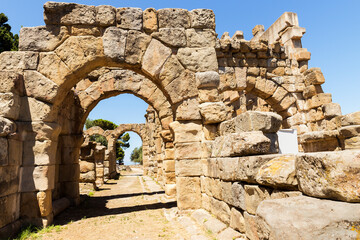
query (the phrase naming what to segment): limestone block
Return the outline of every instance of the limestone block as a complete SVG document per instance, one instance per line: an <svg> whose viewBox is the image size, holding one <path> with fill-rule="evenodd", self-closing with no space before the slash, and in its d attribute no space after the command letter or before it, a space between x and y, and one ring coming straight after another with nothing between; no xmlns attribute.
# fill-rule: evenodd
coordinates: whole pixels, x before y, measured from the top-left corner
<svg viewBox="0 0 360 240"><path fill-rule="evenodd" d="M328 103L331 103L332 99L331 94L327 93L319 93L311 98L306 100L305 106L305 110L307 110L321 106Z"/></svg>
<svg viewBox="0 0 360 240"><path fill-rule="evenodd" d="M200 47L215 47L216 39L216 35L215 31L208 29L203 30L191 28L186 30L186 39L187 43L186 46L189 47L193 48Z"/></svg>
<svg viewBox="0 0 360 240"><path fill-rule="evenodd" d="M186 70L181 73L179 77L175 79L169 84L165 87L165 89L168 93L170 96L172 103L177 103L185 99L197 96L198 92L196 86L195 75L192 71Z"/></svg>
<svg viewBox="0 0 360 240"><path fill-rule="evenodd" d="M166 172L162 175L164 175L164 179L166 184L172 184L176 183L176 181L175 172Z"/></svg>
<svg viewBox="0 0 360 240"><path fill-rule="evenodd" d="M141 63L142 58L147 48L147 47L151 40L151 37L145 34L138 31L130 30L128 33L126 41L125 58L125 62L131 64L137 64Z"/></svg>
<svg viewBox="0 0 360 240"><path fill-rule="evenodd" d="M196 73L196 77L197 87L199 88L203 88L210 87L217 88L219 85L220 81L220 77L218 73L214 71L210 71L206 72L200 72Z"/></svg>
<svg viewBox="0 0 360 240"><path fill-rule="evenodd" d="M218 158L217 161L217 165L218 177L223 180L228 181L236 181L237 179L236 169L238 169L239 163L239 159L235 157L230 157L232 158Z"/></svg>
<svg viewBox="0 0 360 240"><path fill-rule="evenodd" d="M160 72L161 68L167 59L168 59L172 52L171 49L163 45L162 43L155 39L152 39L146 51L142 60L142 70L146 73L153 77L157 76Z"/></svg>
<svg viewBox="0 0 360 240"><path fill-rule="evenodd" d="M116 10L114 7L106 5L99 5L101 6L96 6L96 24L104 27L111 26L115 25L116 15Z"/></svg>
<svg viewBox="0 0 360 240"><path fill-rule="evenodd" d="M246 211L251 214L256 214L256 211L258 207L261 202L267 199L270 199L270 194L271 192L266 188L255 185L245 185L245 201Z"/></svg>
<svg viewBox="0 0 360 240"><path fill-rule="evenodd" d="M143 11L143 28L146 33L151 33L157 31L158 29L157 13L155 9L153 8L148 8Z"/></svg>
<svg viewBox="0 0 360 240"><path fill-rule="evenodd" d="M218 89L214 88L210 89L209 88L205 89L199 89L198 96L199 103L210 102L218 102L220 101L220 97L218 91Z"/></svg>
<svg viewBox="0 0 360 240"><path fill-rule="evenodd" d="M178 60L176 56L172 55L166 60L166 61L160 72L159 77L160 82L161 80L161 84L164 88L165 87L175 79L179 77L181 73L185 70L184 68Z"/></svg>
<svg viewBox="0 0 360 240"><path fill-rule="evenodd" d="M278 112L286 110L296 101L296 97L295 99L292 94L288 93L289 94L286 94L284 98L274 106L273 105L274 110Z"/></svg>
<svg viewBox="0 0 360 240"><path fill-rule="evenodd" d="M190 99L187 99L185 100L177 107L176 112L176 120L201 120L200 110L198 101L194 98Z"/></svg>
<svg viewBox="0 0 360 240"><path fill-rule="evenodd" d="M217 235L217 239L220 240L237 239L240 237L247 237L243 235L236 231L230 227L227 228Z"/></svg>
<svg viewBox="0 0 360 240"><path fill-rule="evenodd" d="M83 67L86 67L86 64L92 61L94 61L98 58L104 56L103 44L102 39L92 36L71 36L60 45L55 51L55 52L66 65L70 69L74 71L78 70ZM54 81L56 80L50 79Z"/></svg>
<svg viewBox="0 0 360 240"><path fill-rule="evenodd" d="M204 223L204 226L206 229L214 234L217 234L222 231L227 227L223 222L213 217L209 219L209 220Z"/></svg>
<svg viewBox="0 0 360 240"><path fill-rule="evenodd" d="M20 109L20 98L17 94L9 93L0 93L0 115L6 118L12 119L15 120L18 118Z"/></svg>
<svg viewBox="0 0 360 240"><path fill-rule="evenodd" d="M79 164L63 164L59 165L59 170L61 174L60 173L59 180L61 182L68 182L79 181L80 169L80 168ZM103 166L102 168L102 176L103 174ZM98 167L95 169L98 170Z"/></svg>
<svg viewBox="0 0 360 240"><path fill-rule="evenodd" d="M96 20L96 9L94 6L90 6L72 3L48 2L44 4L44 20L47 25L55 24L56 25L78 25L76 24L83 25L91 25L95 24Z"/></svg>
<svg viewBox="0 0 360 240"><path fill-rule="evenodd" d="M44 217L45 217L52 213L52 195L50 190L46 191L38 192L37 195L37 199L40 211L41 216Z"/></svg>
<svg viewBox="0 0 360 240"><path fill-rule="evenodd" d="M196 177L177 177L176 181L177 203L179 208L184 210L187 209L197 209L201 207L201 193L200 182L200 178Z"/></svg>
<svg viewBox="0 0 360 240"><path fill-rule="evenodd" d="M0 223L0 228L2 228L8 224L9 224L15 221L19 218L20 204L20 198L19 194L10 194L12 195L5 196L0 198L0 205L2 206L0 209L0 216L1 214Z"/></svg>
<svg viewBox="0 0 360 240"><path fill-rule="evenodd" d="M217 71L218 69L218 64L215 49L213 48L205 47L203 48L180 48L178 51L177 56L180 62L188 69L195 72L213 71ZM199 59L203 59L200 62Z"/></svg>
<svg viewBox="0 0 360 240"><path fill-rule="evenodd" d="M214 142L213 147L212 153L212 157L242 156L258 154L274 153L273 151L278 152L278 148L273 150L271 145L273 140L266 136L260 131L254 131L252 132L233 133L223 136L217 137Z"/></svg>
<svg viewBox="0 0 360 240"><path fill-rule="evenodd" d="M16 124L12 121L6 118L2 117L0 117L0 137L6 136L16 131Z"/></svg>
<svg viewBox="0 0 360 240"><path fill-rule="evenodd" d="M44 76L40 73L36 71L30 71L30 70L24 72L24 82L26 95L46 102L53 103L58 91L58 85L56 84L52 81Z"/></svg>
<svg viewBox="0 0 360 240"><path fill-rule="evenodd" d="M256 183L256 176L261 166L262 166L269 161L277 157L282 156L278 154L270 154L268 155L263 155L244 157L240 157L239 160L239 164L237 170L232 170L237 172L236 173L235 177L236 176L238 181L245 181L251 183Z"/></svg>
<svg viewBox="0 0 360 240"><path fill-rule="evenodd" d="M268 102L273 105L278 104L283 100L288 93L288 91L284 88L280 86L279 85L271 97L268 98L267 101Z"/></svg>
<svg viewBox="0 0 360 240"><path fill-rule="evenodd" d="M220 82L219 89L221 92L227 90L232 90L236 89L237 85L236 79L235 76L235 71L233 67L220 67L219 70L220 78Z"/></svg>
<svg viewBox="0 0 360 240"><path fill-rule="evenodd" d="M354 136L356 137L352 137L344 140L344 148L347 149L360 149L360 136Z"/></svg>
<svg viewBox="0 0 360 240"><path fill-rule="evenodd" d="M280 128L282 121L282 120L281 116L275 113L271 112L252 111L248 111L246 112L241 114L234 118L235 132L244 132L257 131L261 131L265 133L276 133Z"/></svg>
<svg viewBox="0 0 360 240"><path fill-rule="evenodd" d="M211 207L210 202L211 201L209 196L207 194L203 193L202 194L202 208L208 211L210 211Z"/></svg>
<svg viewBox="0 0 360 240"><path fill-rule="evenodd" d="M260 98L266 99L270 97L276 91L277 85L276 83L270 80L266 80L266 79L261 77L257 77L256 80L255 86L253 90Z"/></svg>
<svg viewBox="0 0 360 240"><path fill-rule="evenodd" d="M201 143L199 142L192 142L190 143L177 143L175 146L175 158L176 160L189 159L199 159L201 158L202 150Z"/></svg>
<svg viewBox="0 0 360 240"><path fill-rule="evenodd" d="M320 69L321 68L311 68L304 72L305 80L305 84L306 86L315 85L320 85L324 83L325 81L325 79Z"/></svg>
<svg viewBox="0 0 360 240"><path fill-rule="evenodd" d="M174 149L172 148L169 149L168 147L166 150L165 148L165 153L164 160L173 160L174 158Z"/></svg>
<svg viewBox="0 0 360 240"><path fill-rule="evenodd" d="M23 149L22 151L23 145L22 141L18 141L13 139L8 139L8 143L9 159L8 163L9 165L20 166L22 163L22 157ZM4 146L4 144L0 144L3 146Z"/></svg>
<svg viewBox="0 0 360 240"><path fill-rule="evenodd" d="M231 48L235 50L235 51L239 51L241 47L240 44L241 46L241 41L245 40L244 39L244 35L242 31L236 31L234 35L232 36L231 41Z"/></svg>
<svg viewBox="0 0 360 240"><path fill-rule="evenodd" d="M242 67L236 67L234 68L235 72L235 77L237 88L237 90L241 91L245 89L247 85L246 78L246 68Z"/></svg>
<svg viewBox="0 0 360 240"><path fill-rule="evenodd" d="M126 7L124 8L117 8L116 11L116 18L117 26L118 28L141 31L142 29L142 19L143 13L141 9L140 8Z"/></svg>
<svg viewBox="0 0 360 240"><path fill-rule="evenodd" d="M41 141L48 140L52 140L56 141L61 129L60 130L60 126L56 123L44 122L35 121L33 122L17 122L17 128L19 133L21 133L22 137L22 138L18 140L32 141L36 140Z"/></svg>
<svg viewBox="0 0 360 240"><path fill-rule="evenodd" d="M211 203L210 201L211 207L211 212L219 219L223 222L227 224L231 223L230 222L230 217L231 213L230 208L225 202L218 200L214 198L211 198Z"/></svg>
<svg viewBox="0 0 360 240"><path fill-rule="evenodd" d="M304 98L307 99L312 97L319 93L323 93L323 91L320 85L312 85L305 87L303 93Z"/></svg>
<svg viewBox="0 0 360 240"><path fill-rule="evenodd" d="M242 213L235 208L231 208L230 225L230 227L234 229L240 231L238 232L244 233L245 231L245 220Z"/></svg>
<svg viewBox="0 0 360 240"><path fill-rule="evenodd" d="M215 15L213 11L209 9L195 9L191 11L190 10L191 27L194 28L211 29L215 30Z"/></svg>
<svg viewBox="0 0 360 240"><path fill-rule="evenodd" d="M323 105L323 109L325 117L334 117L343 115L341 113L341 108L339 104L335 103L328 103Z"/></svg>
<svg viewBox="0 0 360 240"><path fill-rule="evenodd" d="M176 161L175 166L175 170L176 176L187 177L198 176L202 175L202 169L201 160L197 159L198 160L184 160Z"/></svg>
<svg viewBox="0 0 360 240"><path fill-rule="evenodd" d="M323 239L356 239L357 234L356 227L359 223L360 205L340 202L336 201L322 200L304 196L264 201L259 205L257 212L258 217L257 222L257 227L253 230L263 237L261 239Z"/></svg>
<svg viewBox="0 0 360 240"><path fill-rule="evenodd" d="M55 188L54 187L55 165L52 165L48 166L25 166L20 168L20 173L22 177L20 180L20 185L19 190L22 192L32 192L38 190L43 191L51 189Z"/></svg>
<svg viewBox="0 0 360 240"><path fill-rule="evenodd" d="M57 142L54 142L50 140L46 140L44 141L24 141L23 144L23 163L22 161L23 166L40 165L50 165L55 164L56 158Z"/></svg>
<svg viewBox="0 0 360 240"><path fill-rule="evenodd" d="M69 37L69 33L67 28L65 26L47 25L48 26L30 27L23 27L20 29L19 46L19 51L52 51L59 45L67 38Z"/></svg>
<svg viewBox="0 0 360 240"><path fill-rule="evenodd" d="M360 125L349 125L351 126L346 126L341 128L339 131L340 131L340 135L345 138L350 138L355 136L359 136L360 134Z"/></svg>
<svg viewBox="0 0 360 240"><path fill-rule="evenodd" d="M19 182L19 167L17 166L0 166L0 187L1 185L0 192L0 197L1 197L12 194L18 192ZM1 160L3 160L2 156L1 155Z"/></svg>
<svg viewBox="0 0 360 240"><path fill-rule="evenodd" d="M301 191L308 195L316 197L333 199L350 202L360 202L359 181L355 180L359 177L359 171L360 166L359 161L360 155L360 151L350 150L345 151L301 154L297 156L296 165L296 174Z"/></svg>
<svg viewBox="0 0 360 240"><path fill-rule="evenodd" d="M38 69L37 70L46 77L53 81L58 85L60 85L65 81L65 77L71 73L71 71L68 67L55 53L51 52L49 53L40 53Z"/></svg>
<svg viewBox="0 0 360 240"><path fill-rule="evenodd" d="M356 125L360 125L360 111L356 112L355 112L347 114L343 116L342 115L341 124L343 126Z"/></svg>
<svg viewBox="0 0 360 240"><path fill-rule="evenodd" d="M186 45L186 39L185 30L182 28L160 28L158 32L155 32L151 34L152 37L157 39L166 44L172 47L185 47Z"/></svg>
<svg viewBox="0 0 360 240"><path fill-rule="evenodd" d="M20 74L14 71L0 71L0 92L2 93L6 93L10 92L15 93L20 95L23 94L23 76Z"/></svg>
<svg viewBox="0 0 360 240"><path fill-rule="evenodd" d="M95 164L94 162L84 161L80 161L80 173L85 173L90 171L94 171L95 169Z"/></svg>
<svg viewBox="0 0 360 240"><path fill-rule="evenodd" d="M339 145L337 137L339 136L339 132L336 130L328 130L324 131L315 131L306 133L302 135L301 135L299 140L303 147L305 152L329 151L335 151L339 146Z"/></svg>
<svg viewBox="0 0 360 240"><path fill-rule="evenodd" d="M222 102L206 102L208 103L203 103L199 105L200 109L200 113L202 116L205 124L218 123L223 121L226 120L227 115L225 107L225 104Z"/></svg>
<svg viewBox="0 0 360 240"><path fill-rule="evenodd" d="M157 11L159 26L159 28L189 28L190 26L190 18L189 13L188 11L184 9L166 8L165 9L161 9Z"/></svg>
<svg viewBox="0 0 360 240"><path fill-rule="evenodd" d="M166 173L167 172L175 172L175 160L164 160L163 163L163 167Z"/></svg>
<svg viewBox="0 0 360 240"><path fill-rule="evenodd" d="M46 103L42 101L36 100L35 98L27 97L21 97L21 108L20 112L19 119L23 121L43 121L52 122L56 120L55 112L52 108L52 104Z"/></svg>
<svg viewBox="0 0 360 240"><path fill-rule="evenodd" d="M104 34L102 39L103 39L104 52L105 56L109 57L119 62L124 61L125 55L126 39L127 35L127 31L116 27L110 27L108 28L107 28Z"/></svg>
<svg viewBox="0 0 360 240"><path fill-rule="evenodd" d="M80 176L79 181L82 182L94 183L96 179L96 175L95 171L90 171L86 173L81 173Z"/></svg>
<svg viewBox="0 0 360 240"><path fill-rule="evenodd" d="M89 26L77 25L73 25L75 26L71 26L71 35L74 36L84 36L91 35L97 37L101 36L102 34L102 29L101 29L98 27Z"/></svg>
<svg viewBox="0 0 360 240"><path fill-rule="evenodd" d="M256 176L256 180L259 184L272 186L277 187L282 187L293 188L297 186L297 180L295 174L295 162L296 158L293 154L288 156L284 156L275 158L262 165L259 170Z"/></svg>
<svg viewBox="0 0 360 240"><path fill-rule="evenodd" d="M39 54L35 52L27 51L5 51L0 54L0 70L33 70L37 68Z"/></svg>

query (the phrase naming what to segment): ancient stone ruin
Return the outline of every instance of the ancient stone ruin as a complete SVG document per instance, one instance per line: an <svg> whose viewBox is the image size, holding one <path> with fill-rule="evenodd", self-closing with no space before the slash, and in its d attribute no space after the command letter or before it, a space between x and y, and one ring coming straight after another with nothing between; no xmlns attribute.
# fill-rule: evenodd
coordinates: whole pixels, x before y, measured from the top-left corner
<svg viewBox="0 0 360 240"><path fill-rule="evenodd" d="M360 129L360 112L342 115L339 105L332 102L331 94L323 92L321 85L326 82L320 68L308 68L310 53L300 44L305 29L300 27L296 13L285 12L266 31L262 25L255 26L252 39L245 40L241 31L237 31L232 37L225 33L219 38L215 30L215 16L212 10L159 9L117 8L109 6L88 6L69 3L48 2L44 6L44 18L46 26L22 28L20 34L20 51L0 53L0 236L6 236L27 224L46 226L52 223L54 216L66 207L79 204L79 184L84 178L84 174L93 171L92 185L113 177L115 171L114 144L119 135L127 131L136 131L143 140L144 172L156 178L170 198L175 196L179 210L206 209L228 226L250 239L335 239L357 239L360 231ZM89 129L84 138L83 128L86 118L99 101L124 93L132 93L149 104L144 125L123 125L111 132L105 132L101 129ZM296 129L299 154L280 149L281 141L278 132L285 129ZM94 147L86 141L86 137L95 133L103 135L109 140L108 148L100 150L99 171L88 163L97 164Z"/></svg>

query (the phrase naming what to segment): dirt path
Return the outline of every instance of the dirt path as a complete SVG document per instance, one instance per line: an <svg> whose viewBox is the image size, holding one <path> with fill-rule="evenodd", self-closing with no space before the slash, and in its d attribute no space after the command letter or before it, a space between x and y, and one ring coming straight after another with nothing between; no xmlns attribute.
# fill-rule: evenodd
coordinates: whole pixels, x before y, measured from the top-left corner
<svg viewBox="0 0 360 240"><path fill-rule="evenodd" d="M139 239L143 240L148 239L169 239L174 240L179 239L191 239L191 236L185 231L183 226L176 221L168 221L164 215L164 209L169 209L177 206L174 201L168 202L160 201L165 199L163 190L153 181L148 177L143 177L141 169L134 169L134 171L124 176L121 176L119 180L111 180L92 196L87 198L81 205L76 208L70 208L55 218L55 225L63 225L59 229L43 234L41 238L45 240L49 239L78 240L84 239L88 240L123 239Z"/></svg>

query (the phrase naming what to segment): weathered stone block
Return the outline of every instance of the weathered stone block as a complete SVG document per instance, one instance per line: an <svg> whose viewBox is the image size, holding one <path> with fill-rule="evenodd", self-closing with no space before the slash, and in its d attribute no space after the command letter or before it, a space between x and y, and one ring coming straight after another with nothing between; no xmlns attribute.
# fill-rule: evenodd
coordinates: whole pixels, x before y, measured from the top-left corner
<svg viewBox="0 0 360 240"><path fill-rule="evenodd" d="M201 193L200 182L200 178L196 177L178 177L176 183L177 189L176 187L177 197L177 202L179 209L197 209L201 207Z"/></svg>
<svg viewBox="0 0 360 240"><path fill-rule="evenodd" d="M58 55L52 52L48 53L40 53L38 69L36 70L42 74L59 85L61 85L64 81L66 76L71 73L71 71L65 63L60 59Z"/></svg>
<svg viewBox="0 0 360 240"><path fill-rule="evenodd" d="M0 216L1 214L0 223L0 228L4 227L4 226L13 222L19 218L20 198L19 194L13 194L0 198L0 205L2 206L0 209Z"/></svg>
<svg viewBox="0 0 360 240"><path fill-rule="evenodd" d="M200 114L202 115L204 123L206 124L217 123L221 122L225 120L227 116L225 105L223 102L206 102L208 103L203 103L199 105L200 109Z"/></svg>
<svg viewBox="0 0 360 240"><path fill-rule="evenodd" d="M263 201L259 206L257 212L258 217L254 231L263 239L271 238L276 239L331 239L335 238L342 239L356 239L357 233L356 229L360 221L359 217L360 213L360 205L340 202L336 201L322 200L305 196Z"/></svg>
<svg viewBox="0 0 360 240"><path fill-rule="evenodd" d="M184 9L166 8L165 9L161 9L157 11L159 26L159 28L189 28L190 26L190 18L189 13L188 11Z"/></svg>
<svg viewBox="0 0 360 240"><path fill-rule="evenodd" d="M0 137L0 166L5 166L9 164L9 160L8 155L9 154L8 147L8 142L7 138Z"/></svg>
<svg viewBox="0 0 360 240"><path fill-rule="evenodd" d="M270 199L270 194L271 192L266 188L255 185L245 185L245 201L246 211L251 214L256 214L256 211L258 207L261 202L267 199Z"/></svg>
<svg viewBox="0 0 360 240"><path fill-rule="evenodd" d="M36 100L35 98L29 97L21 97L21 108L19 118L19 120L24 121L44 121L51 122L55 121L56 117L56 113L55 112L52 108L52 104L46 103L42 101Z"/></svg>
<svg viewBox="0 0 360 240"><path fill-rule="evenodd" d="M356 112L355 112L342 116L341 123L342 126L356 125L360 125L360 111Z"/></svg>
<svg viewBox="0 0 360 240"><path fill-rule="evenodd" d="M196 77L197 87L200 88L208 88L206 87L217 88L219 85L220 81L220 77L218 73L214 71L210 71L206 72L200 72L196 73Z"/></svg>
<svg viewBox="0 0 360 240"><path fill-rule="evenodd" d="M251 111L247 111L247 112L241 114L234 118L235 132L261 131L265 133L273 133L277 132L280 128L282 121L282 117L276 113L270 112Z"/></svg>
<svg viewBox="0 0 360 240"><path fill-rule="evenodd" d="M142 69L143 71L151 76L155 77L159 74L162 67L166 60L168 59L172 52L171 49L163 45L162 43L155 39L152 39L146 51L142 60Z"/></svg>
<svg viewBox="0 0 360 240"><path fill-rule="evenodd" d="M132 30L131 29L128 33L126 41L125 57L125 61L130 64L138 64L140 63L149 43L150 43L151 39L151 37L145 34L138 31Z"/></svg>
<svg viewBox="0 0 360 240"><path fill-rule="evenodd" d="M16 124L12 121L6 118L2 117L0 117L0 136L6 136L16 131Z"/></svg>
<svg viewBox="0 0 360 240"><path fill-rule="evenodd" d="M175 79L179 77L181 73L185 70L184 68L178 60L176 56L172 55L171 55L164 64L164 65L161 70L159 76L160 81L162 86L165 87Z"/></svg>
<svg viewBox="0 0 360 240"><path fill-rule="evenodd" d="M160 28L158 32L154 32L151 36L159 40L167 45L171 46L172 47L185 47L186 45L186 39L185 30L182 28Z"/></svg>
<svg viewBox="0 0 360 240"><path fill-rule="evenodd" d="M16 120L18 117L20 109L20 98L17 94L9 93L0 93L0 115L6 118L12 119Z"/></svg>
<svg viewBox="0 0 360 240"><path fill-rule="evenodd" d="M230 222L230 213L231 215L230 207L225 202L217 200L218 199L212 198L211 199L211 212L219 219L223 222L227 224L231 223Z"/></svg>
<svg viewBox="0 0 360 240"><path fill-rule="evenodd" d="M8 164L14 166L19 166L22 164L22 160L23 156L22 157L23 149L23 143L24 142L13 139L8 139L8 145L9 159ZM4 143L2 143L1 146L4 146Z"/></svg>
<svg viewBox="0 0 360 240"><path fill-rule="evenodd" d="M51 25L51 24L60 25L74 25L78 24L87 25L91 25L95 24L96 20L96 10L94 6L90 6L72 3L48 2L44 4L44 19L45 23Z"/></svg>
<svg viewBox="0 0 360 240"><path fill-rule="evenodd" d="M242 213L235 208L231 208L230 225L230 227L243 233L245 232L245 220Z"/></svg>
<svg viewBox="0 0 360 240"><path fill-rule="evenodd" d="M189 47L193 48L200 47L215 47L216 43L216 35L215 31L207 29L205 30L195 29L191 28L186 30L186 46Z"/></svg>
<svg viewBox="0 0 360 240"><path fill-rule="evenodd" d="M310 69L309 69L304 73L305 77L305 84L306 86L315 85L319 85L324 83L325 81L325 79L320 69L321 68L312 68Z"/></svg>
<svg viewBox="0 0 360 240"><path fill-rule="evenodd" d="M165 90L169 93L171 100L173 103L177 103L185 99L197 96L198 93L196 88L195 75L194 73L188 70L181 72L180 76L175 79L169 84L165 87Z"/></svg>
<svg viewBox="0 0 360 240"><path fill-rule="evenodd" d="M201 160L197 159L195 160L182 160L176 161L175 166L175 170L176 176L187 177L198 176L202 175L202 165Z"/></svg>
<svg viewBox="0 0 360 240"><path fill-rule="evenodd" d="M241 237L243 238L247 236L241 234L230 227L229 227L227 228L217 235L217 239L219 240L236 239L237 239Z"/></svg>
<svg viewBox="0 0 360 240"><path fill-rule="evenodd" d="M52 212L52 195L50 190L46 191L37 193L37 199L40 211L41 216L44 217L45 217L51 214Z"/></svg>
<svg viewBox="0 0 360 240"><path fill-rule="evenodd" d="M48 140L44 140L46 141L24 141L23 146L23 166L40 165L51 165L55 164L56 158L57 142L55 142Z"/></svg>
<svg viewBox="0 0 360 240"><path fill-rule="evenodd" d="M117 27L125 29L141 31L142 27L142 19L143 13L141 9L139 8L125 7L127 8L117 8L116 13L116 17Z"/></svg>
<svg viewBox="0 0 360 240"><path fill-rule="evenodd" d="M157 31L158 27L158 23L157 14L156 10L153 8L148 8L143 11L143 28L145 32L150 33Z"/></svg>
<svg viewBox="0 0 360 240"><path fill-rule="evenodd" d="M310 110L308 109L316 108L325 104L333 102L332 101L332 99L331 94L327 93L319 93L311 98L306 100L305 106L305 110Z"/></svg>
<svg viewBox="0 0 360 240"><path fill-rule="evenodd" d="M218 69L218 64L216 56L216 53L214 48L180 48L178 51L177 56L181 63L188 69L195 72L213 71L217 71ZM197 60L202 59L202 62Z"/></svg>
<svg viewBox="0 0 360 240"><path fill-rule="evenodd" d="M37 68L38 58L39 54L35 52L27 51L5 51L0 54L0 70L34 70Z"/></svg>
<svg viewBox="0 0 360 240"><path fill-rule="evenodd" d="M38 72L36 71L25 71L24 74L24 78L25 92L27 96L35 98L46 102L53 103L56 96L57 95L58 85Z"/></svg>
<svg viewBox="0 0 360 240"><path fill-rule="evenodd" d="M55 188L54 187L55 165L51 165L49 166L29 166L21 167L20 170L20 174L22 177L20 180L20 185L19 190L22 192L30 192L38 190L43 191L51 189Z"/></svg>
<svg viewBox="0 0 360 240"><path fill-rule="evenodd" d="M22 74L20 74L14 71L0 71L0 92L2 93L6 93L10 92L15 93L20 95L23 94L23 78Z"/></svg>
<svg viewBox="0 0 360 240"><path fill-rule="evenodd" d="M202 125L199 123L193 122L189 122L181 123L177 121L175 121L170 124L170 128L174 134L175 138L173 143L181 143L196 142L200 142L202 139Z"/></svg>
<svg viewBox="0 0 360 240"><path fill-rule="evenodd" d="M0 197L16 193L18 191L19 183L19 167L17 166L0 166Z"/></svg>
<svg viewBox="0 0 360 240"><path fill-rule="evenodd" d="M126 43L127 31L116 27L110 27L108 28L107 28L104 34L102 39L103 39L104 52L105 56L109 57L119 62L124 61L125 57L125 51Z"/></svg>
<svg viewBox="0 0 360 240"><path fill-rule="evenodd" d="M360 202L359 181L355 180L359 178L359 170L360 166L359 162L360 155L360 151L349 151L314 153L301 154L297 156L296 165L296 174L301 191L308 195L316 197L333 199L351 202Z"/></svg>
<svg viewBox="0 0 360 240"><path fill-rule="evenodd" d="M293 154L288 156L283 156L275 158L262 165L258 171L256 178L256 181L260 184L265 185L269 185L275 187L282 187L293 188L297 187L297 180L295 174L295 162L296 158Z"/></svg>
<svg viewBox="0 0 360 240"><path fill-rule="evenodd" d="M187 99L182 102L178 107L176 110L176 120L201 120L201 118L199 106L199 102L194 98L190 99Z"/></svg>
<svg viewBox="0 0 360 240"><path fill-rule="evenodd" d="M96 6L96 24L104 27L111 26L115 25L116 15L116 10L114 7L106 5L99 5L101 6Z"/></svg>
<svg viewBox="0 0 360 240"><path fill-rule="evenodd" d="M176 160L189 159L199 159L201 158L202 150L201 143L199 142L192 142L190 143L177 143L175 146L175 158Z"/></svg>
<svg viewBox="0 0 360 240"><path fill-rule="evenodd" d="M193 28L211 29L215 30L215 15L213 11L209 9L195 9L191 11L190 10L191 26Z"/></svg>

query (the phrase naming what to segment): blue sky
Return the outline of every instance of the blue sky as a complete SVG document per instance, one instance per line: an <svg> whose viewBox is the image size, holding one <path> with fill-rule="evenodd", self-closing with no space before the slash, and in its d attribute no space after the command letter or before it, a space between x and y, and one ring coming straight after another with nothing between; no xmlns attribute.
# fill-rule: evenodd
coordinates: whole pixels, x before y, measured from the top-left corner
<svg viewBox="0 0 360 240"><path fill-rule="evenodd" d="M300 26L306 28L307 32L302 39L303 47L308 49L313 54L309 63L309 67L320 67L325 75L326 83L322 85L325 92L332 93L333 101L341 105L343 114L360 110L360 82L359 65L360 48L357 43L360 38L360 1L356 0L331 1L319 0L304 0L300 1L290 0L264 0L252 1L230 0L223 1L213 0L160 0L156 1L142 0L78 0L70 1L64 0L61 2L73 2L90 5L111 5L117 7L139 7L143 9L153 7L157 9L166 8L183 8L187 9L206 8L212 9L216 16L216 31L220 37L225 30L232 36L236 30L243 30L246 39L251 39L251 29L258 24L262 24L267 28L285 11L295 12L298 14ZM102 101L93 111L90 115L91 118L102 118L110 120L116 123L139 123L144 122L144 116L147 105L141 100L131 95L122 95ZM5 13L8 17L14 33L18 33L21 26L35 26L44 25L43 18L43 4L47 1L39 0L1 0L0 11ZM139 139L133 143L131 141L132 148L141 145ZM133 140L137 135L133 133ZM116 111L113 110L116 105Z"/></svg>

